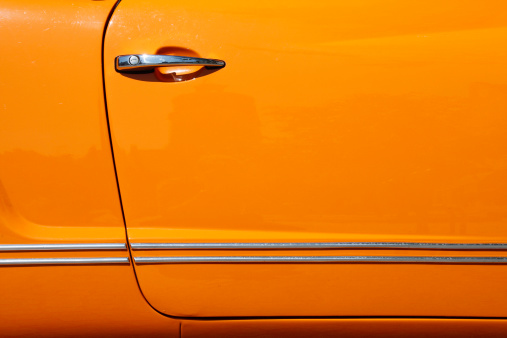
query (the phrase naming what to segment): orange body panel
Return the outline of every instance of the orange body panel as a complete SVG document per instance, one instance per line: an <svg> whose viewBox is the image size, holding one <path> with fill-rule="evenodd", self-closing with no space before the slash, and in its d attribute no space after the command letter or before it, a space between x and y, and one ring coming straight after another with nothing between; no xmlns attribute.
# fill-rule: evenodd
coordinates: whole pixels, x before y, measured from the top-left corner
<svg viewBox="0 0 507 338"><path fill-rule="evenodd" d="M152 229L257 231L320 234L330 237L360 236L443 241L498 241L506 237L505 135L507 33L503 1L486 1L479 7L475 1L425 1L417 5L401 5L399 1L300 1L243 3L223 1L176 4L165 1L135 2L121 1L107 30L104 59L108 103L122 196L129 229L136 230L135 238ZM162 82L153 74L118 74L114 68L114 57L124 54L151 54L168 47L191 50L203 57L224 59L228 66L210 75L185 82Z"/></svg>
<svg viewBox="0 0 507 338"><path fill-rule="evenodd" d="M0 244L25 243L124 241L124 228L109 144L102 83L101 58L101 41L105 22L114 2L77 1L72 5L56 1L2 1L0 28L2 51L0 61L3 65L0 83L0 225L2 232Z"/></svg>
<svg viewBox="0 0 507 338"><path fill-rule="evenodd" d="M505 337L507 322L500 320L463 320L441 319L349 319L329 320L323 319L301 320L289 320L248 320L226 321L183 321L181 329L182 338L188 338L207 337L211 338L218 337L224 338L229 337L247 338L268 337L289 337L293 338L312 337L355 337L359 338L368 337L383 337L387 338L398 337L426 337L433 336L445 338L456 337Z"/></svg>
<svg viewBox="0 0 507 338"><path fill-rule="evenodd" d="M507 26L505 1L385 1L196 1L182 3L154 0L148 3L125 0L117 7L106 33L104 61L109 116L120 187L130 242L330 242L353 241L374 242L399 241L432 242L507 242L507 164L506 155ZM314 264L136 264L140 285L149 303L166 314L184 316L507 316L504 282L507 277L506 265ZM169 81L170 67L153 74L120 74L114 70L114 57L127 54L156 54L164 51L226 60L226 68L191 81ZM264 251L260 252L203 250L133 251L134 256L315 255L419 255L415 251L391 252L357 250L352 252ZM505 256L504 252L432 252L423 255Z"/></svg>
<svg viewBox="0 0 507 338"><path fill-rule="evenodd" d="M0 267L0 284L2 288L0 302L0 336L5 337L161 337L179 337L179 322L162 316L149 307L140 293L133 275L131 266L47 266L45 267Z"/></svg>
<svg viewBox="0 0 507 338"><path fill-rule="evenodd" d="M0 78L0 244L101 243L125 243L125 234L109 143L103 91L101 63L101 42L106 19L115 2L67 1L2 1L0 5L0 62L2 66ZM179 323L160 315L145 302L137 286L131 265L11 266L0 264L0 336L74 337L105 336L179 336ZM28 251L4 252L0 249L0 259L65 258L129 257L127 250L59 251Z"/></svg>
<svg viewBox="0 0 507 338"><path fill-rule="evenodd" d="M239 256L343 256L507 257L507 251L375 250L133 250L129 243L298 242L368 242L507 243L507 162L506 158L507 22L505 1L431 0L405 3L398 0L322 1L194 1L190 2L122 0L115 10L115 1L4 0L0 10L0 244L0 336L167 336L171 337L330 336L419 336L432 334L452 337L474 332L489 336L503 336L507 321L490 319L417 319L385 318L271 319L267 317L418 317L507 317L507 264L132 264L130 257ZM163 68L151 74L120 74L114 70L114 58L120 54L161 53L224 59L226 68L189 80L196 68ZM6 251L7 244L126 243L124 250ZM123 258L123 265L7 265L6 259L53 258ZM109 137L111 136L121 195L120 201ZM106 85L108 115L104 98L103 79ZM129 239L125 239L122 205Z"/></svg>

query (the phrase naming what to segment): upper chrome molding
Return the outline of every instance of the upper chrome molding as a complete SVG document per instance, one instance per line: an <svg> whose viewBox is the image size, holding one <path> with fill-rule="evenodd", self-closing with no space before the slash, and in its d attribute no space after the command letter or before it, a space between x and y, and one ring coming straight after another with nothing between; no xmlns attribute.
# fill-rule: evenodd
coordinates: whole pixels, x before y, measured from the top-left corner
<svg viewBox="0 0 507 338"><path fill-rule="evenodd" d="M442 257L404 256L204 256L200 257L191 256L187 257L135 257L133 261L137 264L154 264L187 263L415 263L464 264L507 264L507 257Z"/></svg>
<svg viewBox="0 0 507 338"><path fill-rule="evenodd" d="M125 243L82 243L78 244L0 244L0 252L4 251L67 251L90 250L126 250L127 248Z"/></svg>
<svg viewBox="0 0 507 338"><path fill-rule="evenodd" d="M0 266L11 265L86 265L109 264L129 264L129 257L100 257L98 258L26 258L4 259L0 259Z"/></svg>
<svg viewBox="0 0 507 338"><path fill-rule="evenodd" d="M191 250L217 249L221 250L238 249L263 249L267 250L276 249L286 249L290 250L297 249L401 249L444 250L507 250L507 243L428 243L406 242L311 242L297 242L295 243L131 243L132 249L137 250Z"/></svg>
<svg viewBox="0 0 507 338"><path fill-rule="evenodd" d="M157 67L176 66L202 66L219 68L223 68L227 64L223 60L199 58L193 57L170 55L158 55L136 54L131 54L129 55L121 55L115 58L115 67L118 72L143 72L150 71Z"/></svg>

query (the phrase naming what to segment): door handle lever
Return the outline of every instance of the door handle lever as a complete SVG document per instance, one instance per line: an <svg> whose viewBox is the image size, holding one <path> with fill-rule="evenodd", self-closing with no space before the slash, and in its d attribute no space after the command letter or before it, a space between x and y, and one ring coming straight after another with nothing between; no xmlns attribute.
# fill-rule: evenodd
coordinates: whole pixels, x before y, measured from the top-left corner
<svg viewBox="0 0 507 338"><path fill-rule="evenodd" d="M183 56L169 55L158 55L136 54L129 55L121 55L116 57L115 62L116 70L119 72L126 72L130 73L137 72L146 72L154 70L156 67L177 66L202 66L216 68L222 68L226 65L225 61L214 59L209 59Z"/></svg>

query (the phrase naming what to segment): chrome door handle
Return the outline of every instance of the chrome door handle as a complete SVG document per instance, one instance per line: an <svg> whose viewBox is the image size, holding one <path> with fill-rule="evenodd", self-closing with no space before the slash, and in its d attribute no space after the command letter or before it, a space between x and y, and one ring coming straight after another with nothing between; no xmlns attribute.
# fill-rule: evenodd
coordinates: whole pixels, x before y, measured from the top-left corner
<svg viewBox="0 0 507 338"><path fill-rule="evenodd" d="M115 62L116 70L119 72L145 72L150 71L157 67L176 66L203 66L217 68L222 68L226 65L225 61L214 59L209 59L183 56L169 55L158 55L136 54L132 54L130 55L123 55L117 56Z"/></svg>

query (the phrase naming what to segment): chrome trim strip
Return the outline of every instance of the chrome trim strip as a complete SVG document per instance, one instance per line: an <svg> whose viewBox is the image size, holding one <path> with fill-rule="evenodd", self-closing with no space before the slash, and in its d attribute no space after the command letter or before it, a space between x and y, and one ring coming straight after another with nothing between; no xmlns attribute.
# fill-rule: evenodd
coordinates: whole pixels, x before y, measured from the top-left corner
<svg viewBox="0 0 507 338"><path fill-rule="evenodd" d="M199 250L204 249L222 249L226 250L233 249L240 249L244 250L249 249L287 249L285 250L294 249L404 249L459 250L507 250L507 243L428 243L406 242L312 242L299 242L295 243L130 243L133 250L184 250L195 249Z"/></svg>
<svg viewBox="0 0 507 338"><path fill-rule="evenodd" d="M480 263L507 264L507 257L437 257L407 256L206 256L198 257L194 256L184 257L134 257L135 264L153 264L176 263L442 263L446 264L463 263L469 263L473 264Z"/></svg>
<svg viewBox="0 0 507 338"><path fill-rule="evenodd" d="M0 259L0 266L4 265L81 265L85 264L89 265L102 264L129 264L129 257L102 257L100 258L26 258L4 259Z"/></svg>
<svg viewBox="0 0 507 338"><path fill-rule="evenodd" d="M78 244L0 244L0 252L5 251L56 251L97 250L126 250L127 248L125 243L80 243Z"/></svg>

